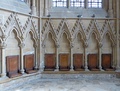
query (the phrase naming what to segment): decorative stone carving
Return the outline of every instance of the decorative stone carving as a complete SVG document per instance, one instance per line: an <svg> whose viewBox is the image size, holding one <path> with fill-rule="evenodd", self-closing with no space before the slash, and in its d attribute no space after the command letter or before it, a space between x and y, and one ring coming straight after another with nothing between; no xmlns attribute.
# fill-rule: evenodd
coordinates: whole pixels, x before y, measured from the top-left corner
<svg viewBox="0 0 120 91"><path fill-rule="evenodd" d="M0 20L0 25L3 25L1 18Z"/></svg>
<svg viewBox="0 0 120 91"><path fill-rule="evenodd" d="M38 47L38 43L36 43L33 45L35 49L36 48Z"/></svg>
<svg viewBox="0 0 120 91"><path fill-rule="evenodd" d="M74 43L72 43L74 42L70 43L70 48L73 48L74 47Z"/></svg>
<svg viewBox="0 0 120 91"><path fill-rule="evenodd" d="M7 46L8 45L4 42L3 42L1 43L0 44L0 48L5 49Z"/></svg>
<svg viewBox="0 0 120 91"><path fill-rule="evenodd" d="M46 46L43 42L42 47L43 48L47 47Z"/></svg>
<svg viewBox="0 0 120 91"><path fill-rule="evenodd" d="M59 42L56 42L56 47L59 48L60 46Z"/></svg>
<svg viewBox="0 0 120 91"><path fill-rule="evenodd" d="M84 47L87 48L88 46L88 42L86 40L84 43Z"/></svg>
<svg viewBox="0 0 120 91"><path fill-rule="evenodd" d="M99 42L98 46L100 49L103 45L102 42Z"/></svg>
<svg viewBox="0 0 120 91"><path fill-rule="evenodd" d="M22 42L19 46L20 48L24 48L25 46L24 42L23 44Z"/></svg>

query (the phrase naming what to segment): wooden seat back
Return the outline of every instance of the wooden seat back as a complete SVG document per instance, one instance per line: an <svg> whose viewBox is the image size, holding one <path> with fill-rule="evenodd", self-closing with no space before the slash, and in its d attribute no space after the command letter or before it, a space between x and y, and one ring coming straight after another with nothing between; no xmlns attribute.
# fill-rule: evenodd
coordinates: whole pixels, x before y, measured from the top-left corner
<svg viewBox="0 0 120 91"><path fill-rule="evenodd" d="M83 68L83 54L74 54L73 57L73 63L74 69L79 69Z"/></svg>
<svg viewBox="0 0 120 91"><path fill-rule="evenodd" d="M56 66L55 55L56 54L45 54L45 69L47 69L51 70L49 69L54 70Z"/></svg>
<svg viewBox="0 0 120 91"><path fill-rule="evenodd" d="M70 65L69 54L59 54L59 60L60 70L69 70L70 69Z"/></svg>

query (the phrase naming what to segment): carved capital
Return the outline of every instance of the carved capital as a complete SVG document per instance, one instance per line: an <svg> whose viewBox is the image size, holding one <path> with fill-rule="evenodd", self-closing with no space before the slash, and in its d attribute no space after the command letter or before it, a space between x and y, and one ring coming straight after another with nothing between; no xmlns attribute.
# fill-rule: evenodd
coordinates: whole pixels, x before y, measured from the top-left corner
<svg viewBox="0 0 120 91"><path fill-rule="evenodd" d="M70 40L73 41L74 39L74 37L71 37Z"/></svg>
<svg viewBox="0 0 120 91"><path fill-rule="evenodd" d="M112 43L112 47L115 47L116 46L115 42L113 45Z"/></svg>
<svg viewBox="0 0 120 91"><path fill-rule="evenodd" d="M73 48L74 46L74 44L72 42L70 45L70 48Z"/></svg>
<svg viewBox="0 0 120 91"><path fill-rule="evenodd" d="M59 42L56 43L56 48L59 48L60 46Z"/></svg>
<svg viewBox="0 0 120 91"><path fill-rule="evenodd" d="M24 42L23 44L22 42L19 46L20 48L24 48L25 46Z"/></svg>
<svg viewBox="0 0 120 91"><path fill-rule="evenodd" d="M45 48L46 47L45 44L42 44L42 48Z"/></svg>
<svg viewBox="0 0 120 91"><path fill-rule="evenodd" d="M3 34L1 37L3 41L5 41L7 37L7 35Z"/></svg>
<svg viewBox="0 0 120 91"><path fill-rule="evenodd" d="M44 36L41 36L41 41L45 40L44 39Z"/></svg>
<svg viewBox="0 0 120 91"><path fill-rule="evenodd" d="M7 46L8 45L4 42L3 42L1 43L0 44L0 48L5 49Z"/></svg>
<svg viewBox="0 0 120 91"><path fill-rule="evenodd" d="M100 49L103 45L102 42L99 42L98 46Z"/></svg>
<svg viewBox="0 0 120 91"><path fill-rule="evenodd" d="M33 46L35 47L33 48L37 48L38 46L38 44L36 42Z"/></svg>
<svg viewBox="0 0 120 91"><path fill-rule="evenodd" d="M84 42L84 47L87 48L88 46L88 42Z"/></svg>

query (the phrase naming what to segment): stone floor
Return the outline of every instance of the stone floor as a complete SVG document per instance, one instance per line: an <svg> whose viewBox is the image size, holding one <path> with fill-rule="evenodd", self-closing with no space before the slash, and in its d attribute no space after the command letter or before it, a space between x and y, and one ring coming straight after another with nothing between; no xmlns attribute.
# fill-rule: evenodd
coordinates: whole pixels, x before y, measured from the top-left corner
<svg viewBox="0 0 120 91"><path fill-rule="evenodd" d="M114 79L100 80L84 79L80 80L82 79L43 79L41 80L42 79L38 80L32 81L28 83L15 88L5 90L8 91L120 91L120 79Z"/></svg>

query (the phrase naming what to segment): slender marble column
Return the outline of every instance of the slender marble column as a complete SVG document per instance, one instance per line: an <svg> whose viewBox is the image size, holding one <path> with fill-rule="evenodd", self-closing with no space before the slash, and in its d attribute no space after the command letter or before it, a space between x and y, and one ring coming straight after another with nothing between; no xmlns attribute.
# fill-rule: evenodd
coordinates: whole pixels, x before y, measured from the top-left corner
<svg viewBox="0 0 120 91"><path fill-rule="evenodd" d="M1 77L4 78L6 77L6 66L5 53L5 49L7 45L6 46L6 42L5 44L4 42L0 44L1 52L1 56L2 66L1 64L2 68L1 72L2 70L1 74Z"/></svg>
<svg viewBox="0 0 120 91"><path fill-rule="evenodd" d="M101 62L102 63L101 57L102 51L101 52L102 46L103 46L101 42L99 44L99 68L102 72L103 71L102 66Z"/></svg>
<svg viewBox="0 0 120 91"><path fill-rule="evenodd" d="M26 44L22 43L19 45L20 49L20 71L23 75L24 73L24 66L23 53L23 49L25 45Z"/></svg>
<svg viewBox="0 0 120 91"><path fill-rule="evenodd" d="M67 8L70 8L70 0L68 0L67 3Z"/></svg>
<svg viewBox="0 0 120 91"><path fill-rule="evenodd" d="M85 71L89 71L88 68L88 63L87 59L88 61L87 57L87 53L88 43L86 41L84 44L84 51L85 59L84 57L85 63Z"/></svg>
<svg viewBox="0 0 120 91"><path fill-rule="evenodd" d="M115 46L116 45L112 44L112 61L113 59L112 63L112 67L115 68Z"/></svg>
<svg viewBox="0 0 120 91"><path fill-rule="evenodd" d="M44 2L45 8L44 15L47 16L48 14L48 0L45 0L45 4Z"/></svg>
<svg viewBox="0 0 120 91"><path fill-rule="evenodd" d="M73 48L74 46L72 42L71 44L70 48L71 46L70 56L71 60L70 58L71 62L71 66L70 69L71 67L70 71L74 71L73 66Z"/></svg>
<svg viewBox="0 0 120 91"><path fill-rule="evenodd" d="M32 0L32 14L35 15L36 15L36 8L35 1L37 0Z"/></svg>
<svg viewBox="0 0 120 91"><path fill-rule="evenodd" d="M120 51L119 53L120 49L120 45L119 42L120 44L119 37L119 28L120 30L119 23L120 23L119 20L120 17L119 16L120 11L119 6L120 8L119 4L120 0L116 0L116 8L117 14L116 15L117 19L116 22L117 34L116 32L117 36L117 45L116 49L118 50L116 50L117 56L117 62L116 71L120 72Z"/></svg>
<svg viewBox="0 0 120 91"><path fill-rule="evenodd" d="M113 18L113 5L111 4L113 4L112 1L113 0L109 0L109 8L108 13L111 18Z"/></svg>
<svg viewBox="0 0 120 91"><path fill-rule="evenodd" d="M58 51L60 46L58 42L56 45L56 70L54 71L59 71L59 51Z"/></svg>
<svg viewBox="0 0 120 91"><path fill-rule="evenodd" d="M37 49L38 45L36 43L34 46L35 52L34 56L35 55L34 59L35 61L35 69L38 69L38 65L37 54Z"/></svg>
<svg viewBox="0 0 120 91"><path fill-rule="evenodd" d="M42 44L42 60L40 61L41 71L44 71L45 65L45 46L46 48L45 44Z"/></svg>
<svg viewBox="0 0 120 91"><path fill-rule="evenodd" d="M86 10L88 7L88 0L85 0L85 5L84 3Z"/></svg>

